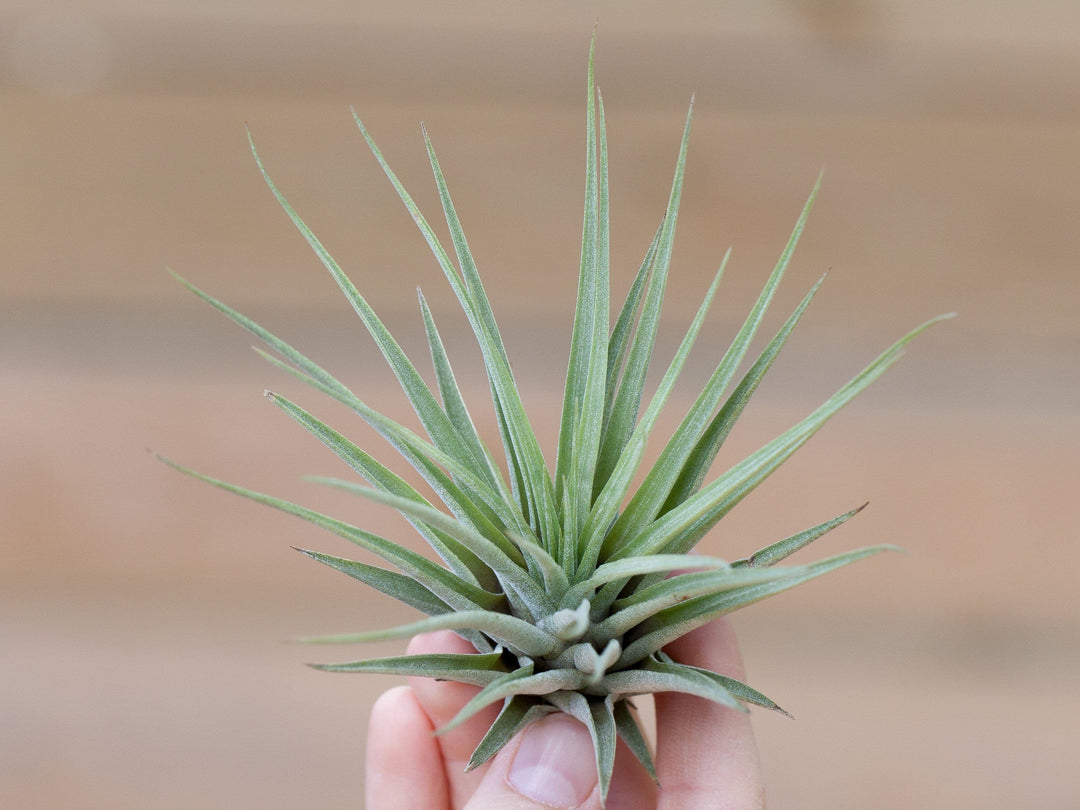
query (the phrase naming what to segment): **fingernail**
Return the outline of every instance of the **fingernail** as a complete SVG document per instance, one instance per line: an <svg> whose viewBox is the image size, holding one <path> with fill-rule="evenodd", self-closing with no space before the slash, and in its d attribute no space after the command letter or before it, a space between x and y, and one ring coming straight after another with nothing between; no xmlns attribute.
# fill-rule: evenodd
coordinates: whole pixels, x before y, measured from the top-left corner
<svg viewBox="0 0 1080 810"><path fill-rule="evenodd" d="M568 715L558 713L533 723L527 727L509 770L507 778L511 786L525 798L557 808L570 808L578 806L588 798L597 781L594 749L589 733L585 726Z"/></svg>

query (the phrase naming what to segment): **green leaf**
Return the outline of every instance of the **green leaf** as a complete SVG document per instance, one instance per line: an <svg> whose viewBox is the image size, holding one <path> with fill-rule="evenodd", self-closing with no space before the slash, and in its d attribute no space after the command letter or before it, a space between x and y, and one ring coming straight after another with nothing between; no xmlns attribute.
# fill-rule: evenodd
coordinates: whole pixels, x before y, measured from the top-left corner
<svg viewBox="0 0 1080 810"><path fill-rule="evenodd" d="M290 373L349 407L373 427L412 464L448 504L467 504L487 510L489 517L512 527L518 534L530 534L529 528L521 522L520 516L473 474L471 467L466 467L407 429L370 408L330 374L269 331L176 275L190 290L262 340L289 360L291 365L256 348L262 356L277 367ZM353 445L355 450L346 461L369 480L374 476L383 483L398 478ZM269 394L271 400L325 442L330 435L310 414L281 396ZM440 464L451 472L470 494L468 498L448 495L449 491L456 488L435 464ZM336 445L329 443L332 449L340 449L343 445L339 440ZM401 494L399 485L389 488Z"/></svg>
<svg viewBox="0 0 1080 810"><path fill-rule="evenodd" d="M505 701L503 708L474 751L465 769L467 773L483 764L496 754L522 729L535 720L558 710L553 706L542 702L536 697L525 695L513 695Z"/></svg>
<svg viewBox="0 0 1080 810"><path fill-rule="evenodd" d="M658 243L663 227L662 222L656 232L627 294L609 340L604 421L605 431L610 420L620 377L623 371L630 339L637 316L642 297L654 263ZM598 492L607 478L598 466L597 477L594 492Z"/></svg>
<svg viewBox="0 0 1080 810"><path fill-rule="evenodd" d="M679 692L705 698L724 706L746 712L746 708L723 684L706 676L703 671L675 664L667 664L650 657L637 668L608 674L604 679L603 686L611 694L616 696L659 693L657 692Z"/></svg>
<svg viewBox="0 0 1080 810"><path fill-rule="evenodd" d="M730 255L728 251L708 291L645 412L627 442L619 447L619 457L614 464L615 468L598 495L581 534L581 555L583 572L589 572L594 566L603 546L610 537L612 523L630 488L644 452L645 445L661 411L668 398L694 344L716 291Z"/></svg>
<svg viewBox="0 0 1080 810"><path fill-rule="evenodd" d="M508 503L513 503L512 495L506 490L505 483L489 450L480 437L461 393L442 340L424 296L417 288L418 296L427 339L443 406L452 424L470 446L479 466L486 471L485 477L500 489Z"/></svg>
<svg viewBox="0 0 1080 810"><path fill-rule="evenodd" d="M778 569L730 569L680 574L636 591L631 595L613 603L610 614L594 627L593 634L597 639L616 638L621 637L650 617L669 607L676 605L698 596L721 593L784 578L789 573Z"/></svg>
<svg viewBox="0 0 1080 810"><path fill-rule="evenodd" d="M157 454L159 460L176 470L218 488L293 515L336 534L368 550L397 567L456 610L504 610L507 604L504 595L487 592L418 554L384 538L290 502L241 487L196 472Z"/></svg>
<svg viewBox="0 0 1080 810"><path fill-rule="evenodd" d="M713 595L700 596L661 611L648 619L635 630L633 639L628 639L616 667L623 668L632 666L676 639L717 617L796 586L843 566L885 550L898 550L891 546L875 546L852 551L789 570L790 575L776 578L766 582Z"/></svg>
<svg viewBox="0 0 1080 810"><path fill-rule="evenodd" d="M824 425L833 415L876 380L901 356L903 347L923 331L944 318L952 316L945 315L928 321L902 337L805 419L733 467L686 501L646 527L635 537L613 551L610 557L619 558L661 552L684 553L690 550L718 520L776 469Z"/></svg>
<svg viewBox="0 0 1080 810"><path fill-rule="evenodd" d="M617 731L613 711L613 702L610 695L602 701L597 700L589 701L590 712L592 721L589 726L592 735L597 758L601 805L605 804L613 771L617 739Z"/></svg>
<svg viewBox="0 0 1080 810"><path fill-rule="evenodd" d="M600 790L601 806L605 805L613 768L617 737L616 726L611 698L601 699L589 699L577 692L560 692L548 696L549 701L584 724L589 730L594 746Z"/></svg>
<svg viewBox="0 0 1080 810"><path fill-rule="evenodd" d="M377 567L358 562L305 549L296 549L308 557L343 573L428 615L437 615L449 612L453 609L413 578Z"/></svg>
<svg viewBox="0 0 1080 810"><path fill-rule="evenodd" d="M340 480L316 478L312 480L332 485L391 507L449 535L467 548L497 575L509 599L516 595L524 599L534 620L555 610L550 596L527 574L520 551L504 538L504 543L498 544L476 531L434 508L375 489Z"/></svg>
<svg viewBox="0 0 1080 810"><path fill-rule="evenodd" d="M410 577L355 561L303 549L296 549L313 559L339 571L380 591L428 615L440 615L454 610L444 601L438 598L428 589ZM491 643L478 632L463 630L458 633L480 651L489 652L493 649Z"/></svg>
<svg viewBox="0 0 1080 810"><path fill-rule="evenodd" d="M493 681L486 686L463 707L451 720L436 731L438 735L448 732L488 706L513 695L545 695L558 691L580 689L584 682L584 674L571 669L554 669L534 674L532 662Z"/></svg>
<svg viewBox="0 0 1080 810"><path fill-rule="evenodd" d="M478 686L484 686L502 677L506 671L500 653L493 652L485 654L460 654L438 653L389 657L338 664L309 664L313 668L325 671L340 672L385 674L425 677L458 682Z"/></svg>
<svg viewBox="0 0 1080 810"><path fill-rule="evenodd" d="M401 425L358 401L350 404L354 411L385 438L423 477L455 515L485 534L493 543L502 544L504 531L508 529L528 534L529 528L523 525L508 505L468 468ZM308 430L348 463L363 461L362 450L287 398L269 391L265 394L271 402ZM515 553L507 547L507 553ZM451 474L444 473L440 466Z"/></svg>
<svg viewBox="0 0 1080 810"><path fill-rule="evenodd" d="M670 555L658 554L641 557L636 557L619 560L599 566L589 578L575 585L564 594L561 605L565 608L574 607L582 599L587 598L592 591L609 582L646 574L678 570L715 569L730 569L732 565L723 559L706 557L701 555Z"/></svg>
<svg viewBox="0 0 1080 810"><path fill-rule="evenodd" d="M591 485L595 472L603 422L606 376L609 293L607 233L607 152L603 121L598 135L596 117L596 93L593 70L595 49L595 37L590 50L587 85L586 180L585 205L578 290L566 381L555 473L556 502L563 502L565 494L559 490L564 481L570 480L574 485L566 495L576 502L573 512L579 522L585 518L591 505ZM571 569L576 561L576 548L573 544L581 527L576 521L565 530L569 535L560 557L566 567Z"/></svg>
<svg viewBox="0 0 1080 810"><path fill-rule="evenodd" d="M462 277L458 276L447 254L416 204L391 169L360 119L354 114L356 122L369 147L423 235L460 302L476 334L494 394L496 411L504 438L508 443L508 457L514 482L522 485L525 490L518 495L524 514L529 515L534 530L548 549L558 538L559 531L554 508L554 491L538 443L525 414L491 308L483 289L431 143L425 131L424 135L451 236L462 266Z"/></svg>
<svg viewBox="0 0 1080 810"><path fill-rule="evenodd" d="M665 290L681 196L693 105L692 100L687 116L666 211L648 273L648 288L627 358L613 402L601 446L597 478L593 489L598 492L607 482L607 477L613 468L613 461L619 458L633 429L640 407L645 380L655 342L656 333Z"/></svg>
<svg viewBox="0 0 1080 810"><path fill-rule="evenodd" d="M684 664L678 664L662 651L658 651L654 656L655 660L671 665L695 671L708 679L717 683L741 701L784 714L790 718L792 715L762 693L740 681L709 670Z"/></svg>
<svg viewBox="0 0 1080 810"><path fill-rule="evenodd" d="M299 216L273 182L265 168L249 132L249 141L256 164L266 183L281 206L324 265L353 307L391 368L422 424L436 446L465 466L475 463L469 446L452 424L411 362L359 291L310 229Z"/></svg>
<svg viewBox="0 0 1080 810"><path fill-rule="evenodd" d="M761 381L824 280L824 275L814 286L747 372L711 422L688 457L660 512L664 514L698 491L721 447Z"/></svg>
<svg viewBox="0 0 1080 810"><path fill-rule="evenodd" d="M430 139L424 129L424 138L444 213L462 273L459 278L444 251L410 199L406 202L438 260L470 323L483 357L511 477L521 510L528 516L534 531L541 537L550 552L558 540L558 527L554 517L554 490L538 443L526 416L497 324ZM405 190L391 177L401 195ZM384 172L390 169L383 163Z"/></svg>
<svg viewBox="0 0 1080 810"><path fill-rule="evenodd" d="M804 227L820 184L820 176L806 203L789 240L769 279L743 325L707 383L665 447L643 482L609 532L605 545L610 551L651 521L659 514L679 475L720 403L724 392L739 367L779 285Z"/></svg>
<svg viewBox="0 0 1080 810"><path fill-rule="evenodd" d="M768 546L756 552L748 558L734 562L732 567L765 567L773 565L808 545L825 534L853 517L864 509L869 503L863 505L833 519L798 533Z"/></svg>
<svg viewBox="0 0 1080 810"><path fill-rule="evenodd" d="M510 598L515 594L526 600L529 611L535 619L548 615L554 608L552 600L528 574L521 554L509 540L503 538L501 543L493 542L479 532L457 521L452 517L421 503L347 481L338 481L333 478L312 478L317 481L344 489L379 503L383 503L405 515L410 515L454 538L484 562L496 575Z"/></svg>
<svg viewBox="0 0 1080 810"><path fill-rule="evenodd" d="M613 710L614 718L618 735L644 767L653 781L658 783L658 780L651 752L648 743L631 710L632 705L629 700L620 700L614 704Z"/></svg>
<svg viewBox="0 0 1080 810"><path fill-rule="evenodd" d="M545 591L551 596L553 602L558 601L570 586L565 572L562 568L547 551L537 544L525 538L510 536L511 540L532 564L529 570L538 572Z"/></svg>
<svg viewBox="0 0 1080 810"><path fill-rule="evenodd" d="M342 435L284 397L270 395L271 400L291 417L307 429L351 468L382 490L430 508L431 506L416 490ZM406 516L409 521L457 575L490 590L498 587L490 569L469 549L447 534L437 531L411 516ZM444 485L436 490L459 519L467 520L472 525L486 527L491 534L499 535L499 530L476 507L473 502L463 497L454 485L438 470L433 470L437 483Z"/></svg>
<svg viewBox="0 0 1080 810"><path fill-rule="evenodd" d="M454 613L438 615L417 622L386 629L366 632L308 637L299 640L305 643L322 644L340 644L363 643L407 638L422 633L446 629L453 630L470 629L485 633L518 654L536 658L549 654L558 644L558 640L526 621L504 613L480 610L462 610Z"/></svg>
<svg viewBox="0 0 1080 810"><path fill-rule="evenodd" d="M288 360L294 366L288 369L309 384L339 401L347 404L358 400L348 388L329 373L289 344L246 316L205 292L174 272L170 270L171 275L195 295L221 312L231 320L257 337ZM266 358L284 367L280 360L260 352Z"/></svg>
<svg viewBox="0 0 1080 810"><path fill-rule="evenodd" d="M432 462L439 463L453 474L459 482L465 485L475 501L497 513L502 521L521 535L530 532L516 513L504 503L498 493L488 488L473 474L471 466L465 466L398 424L370 408L334 377L290 345L258 324L174 273L174 277L195 294L256 336L288 360L290 365L257 349L262 356L276 366L292 374L350 408L371 425L415 467L436 490L440 489L439 480L446 478L433 467ZM282 403L272 397L277 405Z"/></svg>

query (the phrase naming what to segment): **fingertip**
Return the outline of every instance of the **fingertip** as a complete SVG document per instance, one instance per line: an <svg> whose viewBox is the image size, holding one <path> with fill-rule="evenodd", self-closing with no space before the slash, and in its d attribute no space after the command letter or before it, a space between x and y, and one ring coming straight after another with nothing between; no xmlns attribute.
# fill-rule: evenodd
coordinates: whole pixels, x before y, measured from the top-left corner
<svg viewBox="0 0 1080 810"><path fill-rule="evenodd" d="M447 783L438 746L433 736L431 723L409 687L400 686L391 689L381 695L372 707L367 737L365 790L367 807L372 810L402 810L406 808L423 807L438 810L449 806Z"/></svg>
<svg viewBox="0 0 1080 810"><path fill-rule="evenodd" d="M479 687L472 686L453 681L442 681L427 677L413 676L408 678L411 689L436 730L447 722L479 691ZM472 645L451 631L436 631L415 636L408 645L407 654L411 655L455 653L464 654L476 652Z"/></svg>
<svg viewBox="0 0 1080 810"><path fill-rule="evenodd" d="M739 647L733 625L727 617L720 617L675 640L665 647L665 651L679 663L711 670L741 680L745 679L745 667Z"/></svg>
<svg viewBox="0 0 1080 810"><path fill-rule="evenodd" d="M452 730L435 738L448 779L450 794L457 807L464 804L463 797L469 796L483 776L483 768L469 772L465 770L473 752L498 715L499 707L491 705ZM409 677L410 689L433 729L440 728L450 721L479 691L480 687L449 681L441 681L424 677ZM451 631L439 631L414 637L408 647L408 654L456 653L461 654L477 653L472 645Z"/></svg>
<svg viewBox="0 0 1080 810"><path fill-rule="evenodd" d="M532 723L516 735L489 764L489 768L465 810L549 810L553 808L573 808L577 810L601 810L593 743L588 730L577 720L568 715L556 712Z"/></svg>
<svg viewBox="0 0 1080 810"><path fill-rule="evenodd" d="M439 630L414 636L410 641L405 654L412 655L446 653L465 654L476 653L476 649L471 644L456 633L449 630Z"/></svg>
<svg viewBox="0 0 1080 810"><path fill-rule="evenodd" d="M413 676L408 679L413 694L436 730L451 720L464 705L478 693L479 687L452 681L442 681L427 677ZM451 631L437 631L416 636L409 643L407 653L411 655L445 653L466 653L475 652L471 645ZM459 734L455 731L440 738L445 747L449 739L452 758L460 758L461 753L454 744L454 739L466 737L474 747L481 737L475 737L475 733ZM459 729L476 725L479 718L474 718ZM481 716L489 722L494 719L485 712Z"/></svg>
<svg viewBox="0 0 1080 810"><path fill-rule="evenodd" d="M763 787L760 763L748 714L699 697L678 693L656 694L657 734L657 770L661 787L659 806L665 810L688 807L711 807L717 796L725 797L725 807L764 808ZM664 648L677 662L710 670L740 680L745 680L743 663L730 622L720 619L701 627Z"/></svg>

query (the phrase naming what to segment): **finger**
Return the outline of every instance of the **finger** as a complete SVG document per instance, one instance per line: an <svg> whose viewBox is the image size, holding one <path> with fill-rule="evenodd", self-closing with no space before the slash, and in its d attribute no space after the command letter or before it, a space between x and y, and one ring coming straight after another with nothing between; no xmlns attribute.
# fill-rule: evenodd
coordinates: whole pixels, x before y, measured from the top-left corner
<svg viewBox="0 0 1080 810"><path fill-rule="evenodd" d="M606 810L655 810L657 787L645 769L621 739L617 745L612 778L606 804Z"/></svg>
<svg viewBox="0 0 1080 810"><path fill-rule="evenodd" d="M573 808L577 810L601 810L594 750L590 733L582 723L564 713L554 713L532 723L521 732L492 760L483 780L465 810L550 810L554 808Z"/></svg>
<svg viewBox="0 0 1080 810"><path fill-rule="evenodd" d="M493 706L480 712L451 731L434 738L441 754L449 788L452 808L462 807L483 778L485 766L466 773L465 769L475 749L497 716L500 706ZM479 691L478 687L447 681L436 681L429 678L411 677L410 685L433 728L437 729L449 722L466 703ZM414 636L408 647L408 654L451 653L476 653L472 645L450 630Z"/></svg>
<svg viewBox="0 0 1080 810"><path fill-rule="evenodd" d="M366 760L365 793L367 810L412 810L420 807L435 810L450 810L448 788L440 752L433 736L431 723L409 688L401 685L385 693L375 703L370 716Z"/></svg>
<svg viewBox="0 0 1080 810"><path fill-rule="evenodd" d="M658 744L657 771L661 787L659 810L674 810L691 807L703 810L759 810L764 807L763 789L758 756L748 714L697 697L675 693L656 694ZM669 644L664 650L678 662L709 669L743 681L744 669L731 625L726 619L718 619Z"/></svg>

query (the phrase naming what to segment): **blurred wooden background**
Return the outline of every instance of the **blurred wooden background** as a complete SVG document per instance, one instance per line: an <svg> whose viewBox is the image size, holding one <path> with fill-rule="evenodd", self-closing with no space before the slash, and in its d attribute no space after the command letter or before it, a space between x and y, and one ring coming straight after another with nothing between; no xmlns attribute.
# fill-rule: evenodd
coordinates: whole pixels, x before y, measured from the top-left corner
<svg viewBox="0 0 1080 810"><path fill-rule="evenodd" d="M364 728L369 703L395 679L331 676L303 668L302 661L348 659L354 650L309 650L281 643L290 636L376 627L411 615L295 555L293 545L347 554L343 541L176 476L146 455L149 447L210 473L295 498L404 538L392 516L297 482L302 473L338 473L335 459L259 397L266 386L292 393L350 434L375 443L355 420L303 392L248 351L249 339L182 290L164 271L168 266L257 317L350 382L369 403L409 419L373 346L259 179L244 140L247 122L275 179L409 348L422 345L412 288L422 284L477 402L486 398L475 355L438 270L350 120L354 105L422 206L438 215L417 123L423 119L435 140L545 445L553 446L580 234L585 54L594 19L601 19L598 72L610 120L615 293L623 291L662 213L687 101L697 91L688 175L659 357L665 361L727 246L735 251L691 374L704 377L768 273L821 166L825 185L771 322L773 327L827 267L832 275L720 460L729 463L792 424L910 326L945 310L962 315L921 338L891 375L839 417L714 531L705 548L731 557L870 500L859 519L820 542L819 555L874 542L898 542L911 554L877 558L737 615L752 682L797 716L757 718L772 808L1077 808L1080 549L1070 500L1079 482L1080 8L1071 0L995 3L880 0L788 0L784 2L433 2L20 2L0 1L0 645L0 805L14 808L359 807Z"/></svg>

